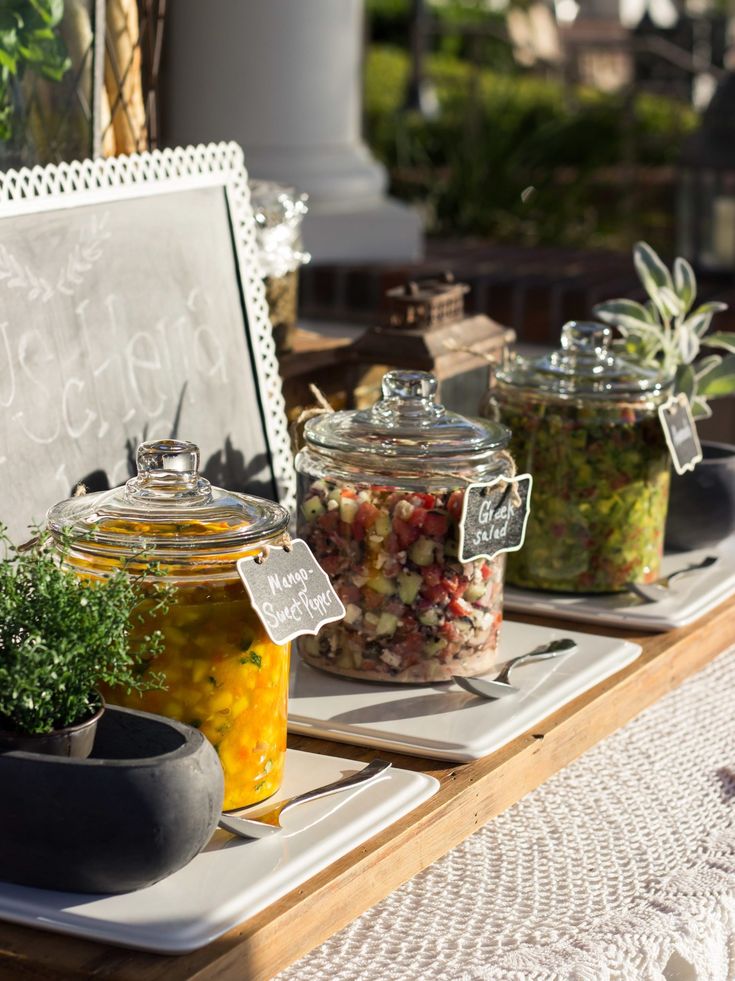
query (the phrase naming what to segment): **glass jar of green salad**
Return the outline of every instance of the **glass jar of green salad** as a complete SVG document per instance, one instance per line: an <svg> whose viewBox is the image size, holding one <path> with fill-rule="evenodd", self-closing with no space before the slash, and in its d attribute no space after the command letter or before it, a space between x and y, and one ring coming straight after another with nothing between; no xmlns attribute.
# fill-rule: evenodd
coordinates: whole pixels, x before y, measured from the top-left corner
<svg viewBox="0 0 735 981"><path fill-rule="evenodd" d="M612 592L624 590L627 581L649 582L658 576L668 499L670 459L657 410L670 393L673 381L615 355L610 349L611 329L600 324L571 322L562 327L561 349L535 360L516 358L497 372L487 414L496 415L512 430L511 450L520 470L533 473L533 501L523 548L509 557L506 581L520 587L571 592Z"/></svg>

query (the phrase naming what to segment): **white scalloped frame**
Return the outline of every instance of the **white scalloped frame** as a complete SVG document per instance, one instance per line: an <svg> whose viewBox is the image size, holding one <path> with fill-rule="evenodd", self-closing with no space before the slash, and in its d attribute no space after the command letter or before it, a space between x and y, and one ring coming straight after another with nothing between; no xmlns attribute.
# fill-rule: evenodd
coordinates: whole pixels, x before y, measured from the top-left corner
<svg viewBox="0 0 735 981"><path fill-rule="evenodd" d="M263 421L280 502L293 513L295 509L295 476L281 381L255 239L255 225L242 149L233 142L168 149L103 159L88 160L0 172L0 217L71 207L192 188L219 186L225 189L232 225L235 249L256 376L263 412Z"/></svg>

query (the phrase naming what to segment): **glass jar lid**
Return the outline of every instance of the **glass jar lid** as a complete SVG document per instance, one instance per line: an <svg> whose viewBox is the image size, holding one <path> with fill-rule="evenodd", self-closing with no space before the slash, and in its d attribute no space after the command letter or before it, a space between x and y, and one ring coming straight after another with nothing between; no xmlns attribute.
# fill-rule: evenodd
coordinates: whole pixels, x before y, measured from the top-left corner
<svg viewBox="0 0 735 981"><path fill-rule="evenodd" d="M98 546L125 555L135 554L144 550L152 559L158 554L218 550L238 551L276 537L285 531L289 522L289 514L282 506L263 499L214 487L199 472L199 448L191 442L164 439L140 444L137 451L138 474L123 486L62 501L48 510L47 523L54 536L70 535L75 546L94 548Z"/></svg>
<svg viewBox="0 0 735 981"><path fill-rule="evenodd" d="M429 372L396 370L387 373L382 380L382 398L370 408L357 411L340 411L311 419L305 425L304 436L308 445L346 455L369 455L392 458L396 466L425 468L430 460L434 471L439 467L450 471L453 463L466 464L506 446L510 438L510 432L502 423L468 418L449 411L436 401L437 381Z"/></svg>
<svg viewBox="0 0 735 981"><path fill-rule="evenodd" d="M570 321L564 325L561 332L561 348L540 358L532 360L517 358L496 372L496 379L502 383L569 396L577 395L582 397L639 399L660 393L671 385L673 379L618 356L611 350L612 332L610 328L599 323Z"/></svg>
<svg viewBox="0 0 735 981"><path fill-rule="evenodd" d="M307 202L308 194L297 192L294 188L269 181L251 180L249 184L253 211L256 225L256 240L258 247L262 276L281 277L310 261L310 254L303 250L301 240L301 227L304 216L308 211Z"/></svg>

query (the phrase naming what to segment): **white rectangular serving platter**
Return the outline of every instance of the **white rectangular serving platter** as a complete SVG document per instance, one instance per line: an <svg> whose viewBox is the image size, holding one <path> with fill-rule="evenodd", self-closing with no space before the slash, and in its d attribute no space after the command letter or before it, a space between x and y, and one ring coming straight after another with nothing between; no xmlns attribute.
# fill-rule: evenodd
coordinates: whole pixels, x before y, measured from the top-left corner
<svg viewBox="0 0 735 981"><path fill-rule="evenodd" d="M66 893L0 883L0 919L89 939L165 954L185 954L208 943L259 912L432 796L440 785L433 777L392 767L385 775L361 788L296 807L281 820L285 830L279 835L257 840L238 839L218 830L203 851L186 867L154 885L140 891L115 896ZM284 782L273 802L331 782L364 767L354 761L288 749Z"/></svg>
<svg viewBox="0 0 735 981"><path fill-rule="evenodd" d="M712 548L665 555L662 562L661 576L699 561L708 555L717 555L719 560L717 564L676 581L672 585L670 594L664 599L650 604L640 600L633 594L574 595L535 591L506 586L504 592L504 605L506 610L543 615L547 617L593 623L604 626L616 626L654 631L666 630L690 624L711 610L735 591L735 535Z"/></svg>
<svg viewBox="0 0 735 981"><path fill-rule="evenodd" d="M505 660L531 650L548 640L569 636L578 641L578 650L558 658L520 666L513 672L512 683L521 690L518 694L490 701L467 693L451 682L422 685L393 685L341 677L310 667L295 656L292 660L289 701L289 731L350 743L387 749L418 756L453 761L467 761L487 756L527 730L577 696L628 665L640 655L641 646L620 639L535 626L506 620L501 627L500 660Z"/></svg>

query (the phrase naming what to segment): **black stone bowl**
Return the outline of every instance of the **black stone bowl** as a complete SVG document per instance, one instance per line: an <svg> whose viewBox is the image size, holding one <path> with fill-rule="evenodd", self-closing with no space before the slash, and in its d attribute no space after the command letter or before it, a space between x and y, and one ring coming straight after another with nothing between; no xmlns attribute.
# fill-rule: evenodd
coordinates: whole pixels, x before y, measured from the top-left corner
<svg viewBox="0 0 735 981"><path fill-rule="evenodd" d="M665 533L665 550L684 551L712 547L735 532L735 445L702 441L703 460L691 471L679 476L672 471L669 504Z"/></svg>
<svg viewBox="0 0 735 981"><path fill-rule="evenodd" d="M17 751L0 753L0 879L18 884L67 891L93 893L123 893L146 887L182 868L204 847L216 828L223 802L223 772L214 748L196 729L162 717L109 705L99 722L92 755L84 760Z"/></svg>

